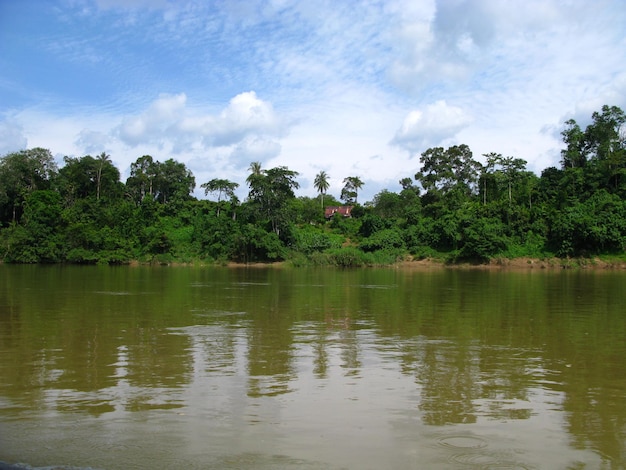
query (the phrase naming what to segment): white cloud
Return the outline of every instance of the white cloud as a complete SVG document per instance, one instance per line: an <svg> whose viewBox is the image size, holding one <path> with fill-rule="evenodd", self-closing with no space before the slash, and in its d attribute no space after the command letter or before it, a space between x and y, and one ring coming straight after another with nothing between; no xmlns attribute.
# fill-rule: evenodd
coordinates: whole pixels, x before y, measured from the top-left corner
<svg viewBox="0 0 626 470"><path fill-rule="evenodd" d="M40 84L11 73L25 67L17 60L0 86L0 94L15 117L9 138L73 156L107 151L124 172L137 157L147 153L158 159L174 158L188 165L200 182L219 176L244 183L249 162L257 159L266 167L285 165L300 173L301 194L315 194L311 181L321 169L331 174L331 193L339 195L342 178L355 175L366 181L362 200L367 200L369 192L415 173L420 162L411 157L435 145L469 144L476 158L491 151L526 159L535 171L558 163L562 123L572 116L583 126L603 104L626 107L626 76L622 65L626 59L626 11L618 0L508 0L369 0L341 3L325 0L313 3L294 0L223 2L123 0L63 0L55 6L60 18L50 17L39 30L12 31L48 46L47 73ZM36 51L25 50L20 56L32 61ZM67 64L75 67L69 87ZM181 93L156 95L168 89Z"/></svg>
<svg viewBox="0 0 626 470"><path fill-rule="evenodd" d="M176 95L161 95L143 112L138 115L125 117L120 125L114 129L114 134L128 146L135 147L141 144L149 144L178 153L198 148L241 146L243 142L250 138L275 137L282 135L285 129L270 103L258 98L253 90L239 94L230 100L227 106L218 114L202 113L187 107L187 98L184 93Z"/></svg>
<svg viewBox="0 0 626 470"><path fill-rule="evenodd" d="M150 143L162 146L167 137L168 129L174 126L184 118L184 114L186 101L186 95L184 94L172 95L163 94L149 106L147 110L137 116L125 117L120 125L115 131L120 140L130 146L136 146L142 143Z"/></svg>
<svg viewBox="0 0 626 470"><path fill-rule="evenodd" d="M230 100L229 104L212 123L213 128L207 130L207 134L213 139L213 144L217 146L227 146L237 143L249 135L278 135L282 133L281 124L273 109L271 104L258 98L255 91L241 93Z"/></svg>
<svg viewBox="0 0 626 470"><path fill-rule="evenodd" d="M239 142L234 148L230 156L232 163L236 163L241 168L253 161L266 161L276 157L280 154L282 146L277 141L257 136L248 136Z"/></svg>
<svg viewBox="0 0 626 470"><path fill-rule="evenodd" d="M427 106L424 110L413 110L405 118L402 125L391 142L413 154L424 152L428 147L436 146L453 137L472 122L471 117L461 108L448 105L443 99Z"/></svg>
<svg viewBox="0 0 626 470"><path fill-rule="evenodd" d="M28 142L22 126L12 120L6 120L1 122L0 123L0 155L4 155L8 153L25 149Z"/></svg>
<svg viewBox="0 0 626 470"><path fill-rule="evenodd" d="M105 151L108 149L112 140L108 134L98 131L82 129L74 142L76 147L82 149L87 154L94 154Z"/></svg>

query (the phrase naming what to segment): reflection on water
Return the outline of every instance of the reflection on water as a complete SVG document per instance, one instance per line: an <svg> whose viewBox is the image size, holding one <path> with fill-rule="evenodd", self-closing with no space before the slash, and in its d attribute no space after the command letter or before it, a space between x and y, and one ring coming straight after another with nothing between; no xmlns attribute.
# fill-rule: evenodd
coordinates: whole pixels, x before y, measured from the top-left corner
<svg viewBox="0 0 626 470"><path fill-rule="evenodd" d="M0 461L113 469L126 468L622 468L626 463L626 375L622 366L626 353L625 273L435 271L417 272L387 269L358 271L195 268L127 268L0 266Z"/></svg>

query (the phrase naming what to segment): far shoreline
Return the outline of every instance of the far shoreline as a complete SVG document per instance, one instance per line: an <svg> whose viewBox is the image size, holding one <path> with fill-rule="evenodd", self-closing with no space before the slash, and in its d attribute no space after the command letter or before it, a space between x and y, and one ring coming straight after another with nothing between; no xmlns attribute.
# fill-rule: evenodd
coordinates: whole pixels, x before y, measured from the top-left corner
<svg viewBox="0 0 626 470"><path fill-rule="evenodd" d="M626 262L622 259L615 259L605 260L597 257L591 258L537 258L521 257L519 258L496 258L483 263L460 262L456 263L448 263L442 260L434 259L425 259L400 261L391 266L406 269L431 269L439 267L453 269L484 270L571 270L579 269L582 270L626 270Z"/></svg>
<svg viewBox="0 0 626 470"><path fill-rule="evenodd" d="M607 271L626 270L626 261L620 258L604 259L598 257L590 258L560 258L554 257L542 258L519 257L521 258L496 258L483 263L461 262L450 263L438 258L407 259L386 265L370 265L356 266L349 269L358 269L381 268L405 270L425 270L448 269L471 270L511 270L582 270ZM207 263L206 266L222 266L230 268L282 268L317 267L322 268L335 266L313 265L294 266L289 260L273 262L259 262L243 263L239 262L215 263Z"/></svg>
<svg viewBox="0 0 626 470"><path fill-rule="evenodd" d="M411 271L447 269L456 270L518 271L531 270L572 270L613 271L626 270L626 260L620 257L606 258L595 257L591 258L560 258L556 257L542 258L523 257L517 258L495 258L485 262L448 262L440 258L413 258L409 257L394 263L375 265L359 265L343 267L332 265L309 264L305 263L296 265L290 260L261 262L209 261L170 261L166 262L133 260L117 264L108 264L108 266L149 267L221 267L235 269L268 269L329 268L354 269L394 269ZM70 266L94 266L98 264L54 263L34 263L38 265L53 266L65 265ZM0 265L21 265L25 263L6 263L0 259Z"/></svg>

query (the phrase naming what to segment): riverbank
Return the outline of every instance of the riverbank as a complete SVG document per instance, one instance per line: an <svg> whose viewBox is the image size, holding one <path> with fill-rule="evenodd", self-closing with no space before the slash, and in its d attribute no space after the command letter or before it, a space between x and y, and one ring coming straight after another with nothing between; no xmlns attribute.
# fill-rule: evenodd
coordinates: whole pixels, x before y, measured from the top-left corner
<svg viewBox="0 0 626 470"><path fill-rule="evenodd" d="M554 270L567 269L600 270L626 270L626 260L622 258L601 258L597 257L591 258L537 258L521 257L519 258L496 258L483 263L459 262L449 262L439 258L422 258L418 259L408 258L394 263L378 265L361 265L353 267L364 268L373 267L405 269L440 269L507 270L548 269ZM165 262L150 262L134 260L125 264L132 267L155 265L176 267L177 266L221 266L231 268L250 268L254 269L275 268L295 268L308 266L331 267L333 265L323 265L295 263L290 260L271 262L252 262L248 263L234 262L207 262L199 261L185 262L179 261ZM1 259L0 264L5 264Z"/></svg>
<svg viewBox="0 0 626 470"><path fill-rule="evenodd" d="M438 268L459 269L476 269L495 270L499 269L512 270L545 269L621 270L626 269L626 261L620 258L604 259L596 257L594 258L558 258L554 257L541 259L535 258L522 257L520 258L499 258L490 260L484 263L471 263L467 262L449 263L439 259L427 258L429 259L411 259L401 261L395 264L398 268L415 269L434 269Z"/></svg>
<svg viewBox="0 0 626 470"><path fill-rule="evenodd" d="M575 269L590 270L626 270L626 260L619 258L603 259L598 257L594 258L534 258L522 257L509 259L502 258L494 259L484 263L475 263L465 262L449 263L444 260L436 258L412 259L406 259L389 265L375 266L402 269L427 270L438 269L505 270L526 270L530 269L549 270ZM244 263L228 262L223 266L234 268L278 268L299 267L288 261L265 263Z"/></svg>

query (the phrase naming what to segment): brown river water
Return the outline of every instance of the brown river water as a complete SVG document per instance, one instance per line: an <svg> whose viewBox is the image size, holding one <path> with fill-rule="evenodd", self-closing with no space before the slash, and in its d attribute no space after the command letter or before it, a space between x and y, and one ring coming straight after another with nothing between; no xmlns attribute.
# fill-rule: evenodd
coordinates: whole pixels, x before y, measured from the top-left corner
<svg viewBox="0 0 626 470"><path fill-rule="evenodd" d="M426 469L622 469L626 467L626 271L508 271L367 269L351 270L297 268L0 266L0 461L29 468L157 469Z"/></svg>

